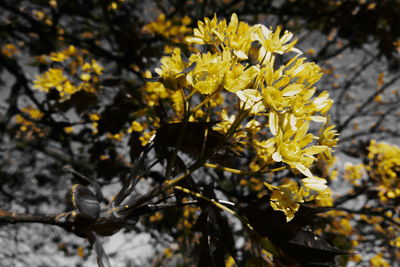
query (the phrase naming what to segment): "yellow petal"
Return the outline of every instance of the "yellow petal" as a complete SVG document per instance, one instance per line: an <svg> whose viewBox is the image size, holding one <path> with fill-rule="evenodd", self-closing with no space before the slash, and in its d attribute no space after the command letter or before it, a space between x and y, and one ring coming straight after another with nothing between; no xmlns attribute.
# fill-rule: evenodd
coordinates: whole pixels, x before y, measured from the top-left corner
<svg viewBox="0 0 400 267"><path fill-rule="evenodd" d="M313 175L310 170L303 165L303 164L296 162L292 164L296 167L297 171L298 170L303 174L308 177L312 178L313 176Z"/></svg>
<svg viewBox="0 0 400 267"><path fill-rule="evenodd" d="M287 96L286 97L290 96L294 96L303 91L304 85L302 84L289 84L282 92L283 96Z"/></svg>
<svg viewBox="0 0 400 267"><path fill-rule="evenodd" d="M204 44L204 40L200 38L196 37L186 37L185 40L187 43L203 44Z"/></svg>
<svg viewBox="0 0 400 267"><path fill-rule="evenodd" d="M304 122L299 128L294 138L295 141L303 139L305 135L306 135L309 128L309 124L308 122Z"/></svg>
<svg viewBox="0 0 400 267"><path fill-rule="evenodd" d="M326 185L327 181L325 179L317 177L313 176L315 177L302 179L302 181L304 184L304 186L313 190L320 192L325 190L329 187Z"/></svg>
<svg viewBox="0 0 400 267"><path fill-rule="evenodd" d="M264 184L268 189L272 191L275 190L280 189L276 186L274 186L266 182L264 182Z"/></svg>
<svg viewBox="0 0 400 267"><path fill-rule="evenodd" d="M304 154L309 156L313 155L318 154L325 151L328 147L326 146L314 146L307 148L304 150Z"/></svg>
<svg viewBox="0 0 400 267"><path fill-rule="evenodd" d="M272 111L270 111L269 116L269 125L271 133L276 136L277 134L278 129L279 125L279 118L276 112Z"/></svg>
<svg viewBox="0 0 400 267"><path fill-rule="evenodd" d="M320 116L312 116L310 117L312 121L324 123L326 123L327 119L326 117Z"/></svg>
<svg viewBox="0 0 400 267"><path fill-rule="evenodd" d="M84 73L80 75L80 79L84 81L89 81L91 77L90 74L86 73Z"/></svg>
<svg viewBox="0 0 400 267"><path fill-rule="evenodd" d="M282 160L282 155L278 152L276 152L272 154L272 159L276 162L281 162Z"/></svg>
<svg viewBox="0 0 400 267"><path fill-rule="evenodd" d="M237 13L233 13L231 17L230 22L228 27L231 28L237 28L238 26L238 18L236 14Z"/></svg>
<svg viewBox="0 0 400 267"><path fill-rule="evenodd" d="M234 53L238 58L240 60L244 60L248 59L248 56L241 50L235 50Z"/></svg>

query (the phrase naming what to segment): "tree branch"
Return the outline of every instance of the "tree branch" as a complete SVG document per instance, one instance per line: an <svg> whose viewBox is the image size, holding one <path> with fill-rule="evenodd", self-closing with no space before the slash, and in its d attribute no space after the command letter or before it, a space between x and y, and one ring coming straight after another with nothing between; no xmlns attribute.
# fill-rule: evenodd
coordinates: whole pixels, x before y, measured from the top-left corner
<svg viewBox="0 0 400 267"><path fill-rule="evenodd" d="M13 212L9 212L1 210L0 211L0 222L5 223L15 224L18 223L40 223L45 224L56 225L62 227L64 227L60 223L56 221L56 219L57 215L44 214L40 215L34 214L24 214Z"/></svg>
<svg viewBox="0 0 400 267"><path fill-rule="evenodd" d="M382 212L365 209L355 210L350 209L346 208L339 207L335 207L334 210L344 211L348 213L364 215L376 216L381 217L395 225L399 227L400 227L400 223L396 221L392 218L387 216Z"/></svg>

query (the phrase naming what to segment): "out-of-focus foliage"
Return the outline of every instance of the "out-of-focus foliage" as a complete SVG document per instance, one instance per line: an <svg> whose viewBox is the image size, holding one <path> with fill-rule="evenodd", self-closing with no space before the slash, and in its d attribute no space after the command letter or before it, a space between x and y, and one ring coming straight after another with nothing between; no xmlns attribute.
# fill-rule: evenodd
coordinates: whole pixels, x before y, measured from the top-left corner
<svg viewBox="0 0 400 267"><path fill-rule="evenodd" d="M400 46L399 1L334 1L330 0L312 1L295 0L277 1L204 0L200 1L73 0L15 1L6 0L0 2L0 69L2 86L0 90L0 199L3 210L34 214L72 212L97 219L78 199L98 202L90 189L70 190L78 177L71 178L62 167L67 164L98 182L106 196L102 201L113 202L108 191L114 192L127 185L138 161L143 178L131 195L145 195L160 185L169 185L163 192L147 199L145 203L161 207L143 206L134 212L141 215L123 226L128 231L150 234L154 257L149 262L156 266L174 265L227 266L283 266L293 264L332 264L336 254L339 266L352 262L359 265L392 266L400 259L399 177L400 167L399 130L399 60ZM10 266L29 262L24 245L44 256L36 265L52 265L51 251L55 248L59 255L74 256L78 264L88 260L90 251L86 244L62 232L52 233L48 240L29 234L21 237L16 234L24 227L17 225L1 225L1 239L16 246L1 247L0 260ZM97 243L92 243L99 254Z"/></svg>

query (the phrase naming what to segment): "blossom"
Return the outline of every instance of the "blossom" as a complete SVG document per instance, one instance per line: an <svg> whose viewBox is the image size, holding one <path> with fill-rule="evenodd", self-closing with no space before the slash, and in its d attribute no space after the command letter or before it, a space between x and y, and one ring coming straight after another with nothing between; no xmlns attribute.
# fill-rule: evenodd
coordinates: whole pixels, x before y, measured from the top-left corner
<svg viewBox="0 0 400 267"><path fill-rule="evenodd" d="M236 94L242 102L243 103L246 110L250 109L251 110L251 114L256 114L261 112L265 110L265 107L262 102L262 97L260 93L257 90L253 89L247 89L239 91Z"/></svg>
<svg viewBox="0 0 400 267"><path fill-rule="evenodd" d="M292 39L293 35L290 31L285 31L283 35L280 36L282 28L278 26L275 32L269 29L261 24L257 24L253 26L254 31L252 34L252 40L260 42L262 46L259 52L259 60L262 64L265 60L269 60L274 53L281 54L287 52L291 52L302 53L301 51L294 47L297 42L297 40L287 43Z"/></svg>
<svg viewBox="0 0 400 267"><path fill-rule="evenodd" d="M327 114L333 102L328 93L324 91L315 96L317 89L314 84L322 77L321 68L300 55L301 51L295 48L296 43L291 32L282 30L281 26L273 30L259 24L253 26L239 21L237 15L233 14L229 20L218 20L217 16L200 21L192 36L185 39L188 43L206 46L193 46L191 51L196 51L186 61L177 48L171 56L162 58L162 67L155 70L160 76L160 81L168 92L167 96L178 118L183 117L182 107L186 107L191 119L207 118L219 121L215 127L220 132L227 133L229 128L230 137L251 148L249 155L255 155L249 162L248 169L261 173L270 171L269 167L278 162L284 166L272 170L273 172L288 168L307 176L301 180L301 187L293 180L279 186L268 186L272 190L271 205L274 209L283 211L288 221L292 219L302 201L320 198L328 203L331 200L326 180L313 175L310 168L320 155L328 154L337 141L335 131L331 128L327 129ZM321 130L318 138L308 131L312 122L323 123L316 126ZM233 97L237 97L241 102L237 105L232 105ZM288 61L278 65L277 57ZM165 96L166 91L158 90L159 94ZM290 52L289 58L279 56ZM246 183L256 180L250 178ZM154 103L152 98L148 103ZM191 115L193 104L194 110Z"/></svg>
<svg viewBox="0 0 400 267"><path fill-rule="evenodd" d="M379 190L379 196L382 201L390 201L390 199L398 199L400 196L400 182L398 178L398 174L400 171L400 148L397 146L385 143L384 142L378 143L374 140L372 140L368 149L369 153L368 154L369 163L366 168L369 172L371 179L376 183Z"/></svg>
<svg viewBox="0 0 400 267"><path fill-rule="evenodd" d="M200 21L198 21L198 27L193 31L194 35L194 37L188 37L187 36L186 41L190 43L205 44L209 44L213 43L216 34L214 33L218 32L219 25L220 25L220 29L223 24L218 22L216 15L214 15L213 19L206 18L205 17L204 22ZM225 24L226 26L226 22L225 20Z"/></svg>
<svg viewBox="0 0 400 267"><path fill-rule="evenodd" d="M192 86L196 90L202 94L209 94L213 93L221 86L224 79L225 72L230 62L229 53L228 51L222 55L208 53L206 54L197 54L193 55L188 59L192 62L196 64L195 68L189 72L186 78L188 84Z"/></svg>
<svg viewBox="0 0 400 267"><path fill-rule="evenodd" d="M293 181L289 181L288 183L283 185L277 186L272 186L266 183L264 183L272 192L270 200L270 204L273 209L282 211L285 214L287 222L291 221L294 217L294 215L298 210L300 206L299 203L303 202L303 193L302 189L298 187L297 183Z"/></svg>
<svg viewBox="0 0 400 267"><path fill-rule="evenodd" d="M282 91L281 91L275 87L271 86L266 86L268 87L262 87L262 91L263 101L265 106L276 111L284 110L289 104L289 98L288 98L284 96Z"/></svg>
<svg viewBox="0 0 400 267"><path fill-rule="evenodd" d="M314 110L323 113L327 113L331 107L333 103L333 100L329 98L329 94L327 91L323 91L318 97L314 98L314 99L312 102Z"/></svg>
<svg viewBox="0 0 400 267"><path fill-rule="evenodd" d="M246 69L244 68L246 67L241 64L237 63L236 64L232 66L230 70L229 70L225 73L224 82L224 88L229 91L235 93L240 90L242 90L246 88L251 88L251 85L256 77L260 69L256 66L252 66Z"/></svg>
<svg viewBox="0 0 400 267"><path fill-rule="evenodd" d="M6 56L6 57L11 58L19 54L19 51L17 47L13 44L9 43L10 44L6 44L1 47L1 53Z"/></svg>
<svg viewBox="0 0 400 267"><path fill-rule="evenodd" d="M318 195L315 197L316 203L318 206L325 207L329 207L333 206L334 201L332 196L332 192L330 188L329 187L323 191L320 191Z"/></svg>
<svg viewBox="0 0 400 267"><path fill-rule="evenodd" d="M390 266L388 262L383 258L383 253L379 253L377 254L373 257L370 260L371 266L375 266L388 267Z"/></svg>
<svg viewBox="0 0 400 267"><path fill-rule="evenodd" d="M99 80L99 75L101 75L103 71L103 67L95 60L86 61L84 56L88 54L88 51L84 50L80 50L72 45L61 51L54 52L49 55L40 56L43 58L49 58L41 62L49 64L48 60L58 67L50 67L47 71L40 75L36 75L36 79L33 81L34 85L33 88L46 93L50 92L51 88L57 90L59 94L59 101L61 102L69 99L71 95L79 91L83 90L89 93L94 93L97 91Z"/></svg>
<svg viewBox="0 0 400 267"><path fill-rule="evenodd" d="M71 45L67 48L58 52L52 52L50 55L50 60L54 61L55 62L62 62L68 59L72 56L76 55L77 51L76 47L72 45Z"/></svg>
<svg viewBox="0 0 400 267"><path fill-rule="evenodd" d="M205 17L204 22L200 21L198 23L198 28L194 30L194 36L185 38L188 43L204 44L213 44L218 47L222 46L228 49L232 50L233 54L240 60L244 60L248 58L248 53L251 46L251 34L252 28L245 22L239 22L237 15L233 12L229 24L227 24L226 20L218 21L216 14L211 20Z"/></svg>
<svg viewBox="0 0 400 267"><path fill-rule="evenodd" d="M303 83L306 88L310 88L321 78L323 74L319 66L313 62L304 62L306 58L299 58L295 57L285 65L285 75L288 75L292 80L296 80L297 83Z"/></svg>
<svg viewBox="0 0 400 267"><path fill-rule="evenodd" d="M313 176L309 168L316 158L312 155L318 154L326 150L328 148L325 146L318 146L314 145L310 147L305 147L313 140L313 134L307 134L309 126L309 122L303 122L297 131L287 131L284 133L280 129L277 134L274 140L275 140L276 151L272 155L273 160L277 162L282 162L286 163L293 168L296 169L306 176L312 178Z"/></svg>
<svg viewBox="0 0 400 267"><path fill-rule="evenodd" d="M334 128L335 128L335 125L330 125L326 124L320 129L319 133L318 140L319 145L327 146L329 148L320 155L322 156L324 160L329 161L329 162L333 160L331 152L333 147L336 147L337 143L339 140L337 137L338 133L337 132Z"/></svg>
<svg viewBox="0 0 400 267"><path fill-rule="evenodd" d="M161 59L161 64L162 62L161 68L156 68L155 71L160 77L160 82L167 88L174 91L185 86L186 81L185 76L183 72L188 66L182 59L181 52L179 48L175 48L171 56L166 56Z"/></svg>
<svg viewBox="0 0 400 267"><path fill-rule="evenodd" d="M170 40L174 43L182 43L185 36L189 33L193 30L188 26L191 22L191 19L187 16L182 17L184 18L172 17L172 19L167 19L165 14L161 13L155 21L145 25L142 29L143 32L153 34L159 34L165 38Z"/></svg>
<svg viewBox="0 0 400 267"><path fill-rule="evenodd" d="M91 62L85 62L82 67L82 70L85 72L93 72L99 75L101 75L104 69L96 60L91 60Z"/></svg>
<svg viewBox="0 0 400 267"><path fill-rule="evenodd" d="M64 84L67 80L67 77L63 74L63 70L58 68L50 68L49 70L42 75L38 75L36 76L36 80L34 82L34 88L48 93L51 88L55 88L59 91L62 91Z"/></svg>
<svg viewBox="0 0 400 267"><path fill-rule="evenodd" d="M43 118L44 114L39 110L35 108L27 107L23 107L25 108L21 108L21 111L26 115L24 116L20 115L22 114L17 114L15 118L15 120L17 124L21 124L20 129L20 130L24 132L28 130L29 129L31 129L37 132L40 132L40 128L38 128L33 120L37 121ZM24 117L29 116L32 120L27 119Z"/></svg>
<svg viewBox="0 0 400 267"><path fill-rule="evenodd" d="M303 182L304 186L310 189L320 192L322 192L328 188L327 184L326 186L327 181L325 179L314 176L308 178L302 179L302 184Z"/></svg>

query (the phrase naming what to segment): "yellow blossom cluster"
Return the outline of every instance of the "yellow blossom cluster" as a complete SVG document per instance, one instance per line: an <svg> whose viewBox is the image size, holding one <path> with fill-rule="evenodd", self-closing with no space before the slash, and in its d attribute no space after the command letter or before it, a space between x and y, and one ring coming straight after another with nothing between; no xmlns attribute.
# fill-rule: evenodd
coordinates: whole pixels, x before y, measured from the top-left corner
<svg viewBox="0 0 400 267"><path fill-rule="evenodd" d="M35 132L40 132L40 128L37 127L36 122L37 121L41 119L44 115L41 111L35 108L27 107L20 109L24 113L22 114L17 114L15 118L16 123L21 125L20 126L20 131L25 132L30 129Z"/></svg>
<svg viewBox="0 0 400 267"><path fill-rule="evenodd" d="M361 179L365 173L365 166L362 164L353 165L351 164L346 164L345 167L345 171L344 176L346 180L355 185L359 185Z"/></svg>
<svg viewBox="0 0 400 267"><path fill-rule="evenodd" d="M368 149L369 150L368 157L370 161L367 167L371 177L377 184L379 189L379 196L382 201L387 201L391 199L400 199L400 181L399 177L400 173L400 148L396 146L385 143L378 143L374 140L372 140Z"/></svg>
<svg viewBox="0 0 400 267"><path fill-rule="evenodd" d="M371 199L377 194L377 198L373 199L376 207L370 207L366 208L376 211L376 215L365 214L355 215L348 213L339 214L341 211L332 211L325 214L331 218L333 227L330 229L325 229L325 232L329 231L341 234L342 236L351 237L354 247L359 243L363 243L365 236L358 233L358 224L363 225L367 224L371 226L371 231L373 231L378 235L383 235L388 242L388 245L396 249L400 246L400 240L398 236L398 227L397 225L400 221L398 216L399 212L397 203L400 195L400 182L398 178L400 173L400 148L394 145L382 142L377 142L373 139L368 146L368 153L363 163L357 164L345 164L344 179L355 188L360 188L367 187L368 192L373 192ZM385 250L383 250L370 259L371 266L389 266L385 259ZM362 259L355 257L351 257L351 261L359 261Z"/></svg>
<svg viewBox="0 0 400 267"><path fill-rule="evenodd" d="M378 253L370 259L370 262L371 266L390 267L389 263L382 257L384 256L383 253Z"/></svg>
<svg viewBox="0 0 400 267"><path fill-rule="evenodd" d="M234 138L239 142L253 148L254 157L249 167L252 172L270 172L269 166L278 165L291 170L295 174L301 174L307 177L301 180L301 185L287 184L272 188L274 197L271 203L276 209L284 211L288 219L293 218L297 205L284 200L289 195L292 202L299 203L307 197L300 192L310 191L318 193L327 191L326 179L313 176L310 168L319 156L332 161L331 150L337 143L336 132L327 118L327 114L333 102L327 91L318 93L315 84L323 75L319 66L312 62L307 62L305 57L301 57L301 51L295 47L297 40L292 40L293 34L278 27L274 30L260 24L252 25L238 20L237 15L233 14L229 23L225 20L220 20L215 16L211 19L205 18L185 41L192 46L193 53L187 57L180 48L175 48L171 55L162 58L160 67L155 69L158 79L158 84L145 86L149 91L161 93L158 97L172 99L176 115L174 119L179 121L201 119L211 119L219 122L215 129ZM312 127L320 130L319 135L314 135L310 129L312 122ZM152 93L149 101L154 104L157 99Z"/></svg>
<svg viewBox="0 0 400 267"><path fill-rule="evenodd" d="M54 89L59 93L60 101L64 101L70 98L71 95L82 90L90 93L94 93L98 90L99 82L99 78L103 71L103 67L95 60L90 58L87 51L79 49L71 45L67 48L59 52L54 52L47 56L40 57L40 62L54 65L41 75L37 75L33 87L38 90L47 93Z"/></svg>
<svg viewBox="0 0 400 267"><path fill-rule="evenodd" d="M368 163L364 164L363 163L355 165L351 164L346 164L345 169L344 178L352 184L358 186L360 185L362 178L368 175L369 179L368 181L372 183L373 188L379 191L378 195L380 200L386 202L390 200L394 200L400 197L400 182L398 178L400 171L400 148L383 142L379 143L372 139L368 148Z"/></svg>
<svg viewBox="0 0 400 267"><path fill-rule="evenodd" d="M271 199L270 203L273 209L283 211L286 216L288 222L293 219L295 214L300 207L300 203L304 202L303 199L303 190L298 185L295 181L289 180L288 182L282 185L278 186L273 186L266 184L267 187L272 190Z"/></svg>
<svg viewBox="0 0 400 267"><path fill-rule="evenodd" d="M114 1L111 1L111 2L108 7L108 9L113 10L115 10L119 8L125 1L126 0L118 0Z"/></svg>
<svg viewBox="0 0 400 267"><path fill-rule="evenodd" d="M9 58L12 58L19 54L19 51L17 47L13 44L9 43L10 44L6 44L1 47L1 53L4 55Z"/></svg>
<svg viewBox="0 0 400 267"><path fill-rule="evenodd" d="M335 162L335 158L333 157L332 156L332 148L336 146L338 142L337 133L335 129L335 125L330 125L327 123L325 123L324 127L321 128L319 132L318 141L319 145L326 146L329 148L322 153L318 155L320 160L324 161L325 162L330 166L331 165Z"/></svg>
<svg viewBox="0 0 400 267"><path fill-rule="evenodd" d="M192 32L192 28L189 27L191 20L188 16L181 17L174 17L170 19L166 18L165 14L160 14L158 18L154 21L147 24L143 27L143 31L147 33L156 34L160 35L174 43L181 43L188 34Z"/></svg>

